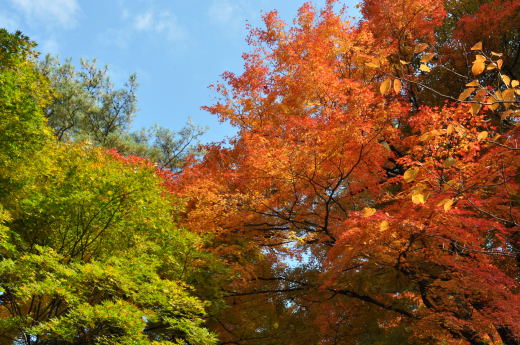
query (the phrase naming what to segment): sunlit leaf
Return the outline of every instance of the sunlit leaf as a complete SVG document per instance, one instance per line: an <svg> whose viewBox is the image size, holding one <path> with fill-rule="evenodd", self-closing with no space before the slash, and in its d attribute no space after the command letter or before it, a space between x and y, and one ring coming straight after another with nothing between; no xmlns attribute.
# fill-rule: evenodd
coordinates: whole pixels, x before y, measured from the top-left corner
<svg viewBox="0 0 520 345"><path fill-rule="evenodd" d="M471 47L471 50L482 50L482 43L481 41L475 44L475 45Z"/></svg>
<svg viewBox="0 0 520 345"><path fill-rule="evenodd" d="M507 75L503 74L501 74L501 78L505 85L508 86L510 85L511 80Z"/></svg>
<svg viewBox="0 0 520 345"><path fill-rule="evenodd" d="M485 69L485 60L478 60L478 59L474 61L472 67L472 72L474 75L478 75L482 73Z"/></svg>
<svg viewBox="0 0 520 345"><path fill-rule="evenodd" d="M412 195L412 202L415 204L424 204L425 202L425 197L423 193L421 192L414 192Z"/></svg>
<svg viewBox="0 0 520 345"><path fill-rule="evenodd" d="M421 71L426 72L426 73L431 71L431 70L427 65L423 64L421 64L419 68Z"/></svg>
<svg viewBox="0 0 520 345"><path fill-rule="evenodd" d="M420 168L418 167L413 167L406 170L403 176L403 178L407 183L414 181L417 176L420 170Z"/></svg>
<svg viewBox="0 0 520 345"><path fill-rule="evenodd" d="M381 83L380 87L380 91L382 95L385 95L390 91L392 82L391 81L390 79L387 79Z"/></svg>
<svg viewBox="0 0 520 345"><path fill-rule="evenodd" d="M467 88L459 95L458 100L461 101L465 101L475 90L475 88Z"/></svg>
<svg viewBox="0 0 520 345"><path fill-rule="evenodd" d="M498 103L496 98L492 96L486 100L486 103L491 103L487 106L493 111L494 111L499 108L500 104Z"/></svg>
<svg viewBox="0 0 520 345"><path fill-rule="evenodd" d="M365 207L361 212L361 216L364 217L369 217L375 214L377 210L375 208L371 208Z"/></svg>
<svg viewBox="0 0 520 345"><path fill-rule="evenodd" d="M483 131L481 132L477 135L477 139L480 141L487 139L488 135L488 132L487 131Z"/></svg>
<svg viewBox="0 0 520 345"><path fill-rule="evenodd" d="M481 109L482 107L483 106L479 103L472 103L470 109L470 113L473 115L477 115Z"/></svg>
<svg viewBox="0 0 520 345"><path fill-rule="evenodd" d="M437 206L443 206L445 212L447 212L451 209L454 202L454 200L450 198L449 199L445 199L438 203Z"/></svg>
<svg viewBox="0 0 520 345"><path fill-rule="evenodd" d="M396 94L399 94L401 92L402 88L402 84L400 80L399 79L395 79L394 82L394 90Z"/></svg>
<svg viewBox="0 0 520 345"><path fill-rule="evenodd" d="M435 55L434 53L428 53L424 54L421 58L420 62L425 63L429 62Z"/></svg>

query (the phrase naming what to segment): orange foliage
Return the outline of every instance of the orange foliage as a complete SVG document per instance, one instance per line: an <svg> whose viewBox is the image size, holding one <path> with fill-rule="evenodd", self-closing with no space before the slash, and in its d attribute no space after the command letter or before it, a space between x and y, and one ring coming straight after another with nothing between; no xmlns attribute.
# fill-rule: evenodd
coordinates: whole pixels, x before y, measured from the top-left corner
<svg viewBox="0 0 520 345"><path fill-rule="evenodd" d="M364 20L357 27L344 20L344 12L334 12L335 1L329 1L321 12L307 3L301 8L291 29L272 12L265 15L265 29L252 29L249 41L254 50L246 55L244 74L224 73L225 83L215 86L222 99L205 109L236 126L240 133L228 143L209 145L203 162L186 167L181 177L172 181L175 191L189 200L184 223L195 231L214 234L213 250L237 271L237 278L228 290L231 309L213 320L224 342L232 344L358 344L362 341L375 343L444 344L517 344L520 340L520 285L519 204L518 113L518 84L503 78L499 66L468 75L447 95L436 90L434 85L451 84L455 75L435 74L444 60L429 48L436 43L435 27L440 26L446 14L442 1L426 0L363 1ZM488 66L495 63L485 46L476 46L476 63ZM463 99L457 100L461 88L473 78L478 78ZM438 107L429 106L428 94L444 98ZM463 30L469 19L463 16L457 30ZM465 53L452 49L451 56Z"/></svg>

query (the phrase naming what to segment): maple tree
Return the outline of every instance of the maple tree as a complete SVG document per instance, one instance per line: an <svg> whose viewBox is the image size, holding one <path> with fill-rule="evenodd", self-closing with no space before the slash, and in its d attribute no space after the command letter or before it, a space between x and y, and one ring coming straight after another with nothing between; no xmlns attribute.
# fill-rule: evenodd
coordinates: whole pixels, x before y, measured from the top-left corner
<svg viewBox="0 0 520 345"><path fill-rule="evenodd" d="M265 28L252 29L248 40L253 50L244 54L245 70L240 76L226 71L223 83L215 86L222 99L205 109L238 128L238 135L227 143L209 145L204 160L185 168L181 179L174 181L172 188L189 200L184 223L196 231L214 233L212 250L236 270L236 280L226 288L230 310L213 316L211 323L225 344L482 344L518 344L520 340L520 270L518 122L520 89L518 79L518 1L472 1L460 2L395 0L365 1L361 4L362 20L353 25L336 1L328 1L322 11L304 3L290 28L272 11L264 16Z"/></svg>
<svg viewBox="0 0 520 345"><path fill-rule="evenodd" d="M219 281L226 271L211 255L202 250L206 239L179 226L178 219L184 203L164 187L171 171L159 169L146 158L123 156L115 152L82 143L58 143L46 123L44 111L55 95L48 80L38 70L35 59L34 43L20 33L12 34L0 29L0 283L0 344L169 344L213 345L217 338L204 324L207 311L220 309Z"/></svg>

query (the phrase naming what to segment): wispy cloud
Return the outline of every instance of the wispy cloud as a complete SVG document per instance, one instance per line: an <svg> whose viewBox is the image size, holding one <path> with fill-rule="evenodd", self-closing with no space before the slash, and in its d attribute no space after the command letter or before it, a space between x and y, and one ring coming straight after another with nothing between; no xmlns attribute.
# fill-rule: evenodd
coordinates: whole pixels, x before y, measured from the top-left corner
<svg viewBox="0 0 520 345"><path fill-rule="evenodd" d="M157 12L152 10L147 11L134 17L133 26L135 31L153 33L164 37L169 40L180 40L184 38L186 34L185 30L182 28L174 14L168 11Z"/></svg>
<svg viewBox="0 0 520 345"><path fill-rule="evenodd" d="M10 0L10 1L14 7L21 11L28 21L38 21L50 26L60 26L64 28L69 28L74 27L77 23L77 16L80 10L80 7L77 0Z"/></svg>
<svg viewBox="0 0 520 345"><path fill-rule="evenodd" d="M41 41L39 45L38 50L44 54L51 54L55 55L60 53L60 47L58 42L55 38L51 37L45 39Z"/></svg>
<svg viewBox="0 0 520 345"><path fill-rule="evenodd" d="M232 21L236 20L238 16L239 8L236 4L233 4L226 0L213 0L211 4L208 9L208 15L211 20L220 24L228 24Z"/></svg>
<svg viewBox="0 0 520 345"><path fill-rule="evenodd" d="M0 28L4 28L8 30L9 31L14 31L19 29L20 27L18 18L12 14L8 14L6 13L0 12Z"/></svg>
<svg viewBox="0 0 520 345"><path fill-rule="evenodd" d="M212 0L207 10L207 14L209 21L215 24L232 36L242 32L245 26L247 18L254 18L258 13L251 8L251 4L246 1L240 0Z"/></svg>

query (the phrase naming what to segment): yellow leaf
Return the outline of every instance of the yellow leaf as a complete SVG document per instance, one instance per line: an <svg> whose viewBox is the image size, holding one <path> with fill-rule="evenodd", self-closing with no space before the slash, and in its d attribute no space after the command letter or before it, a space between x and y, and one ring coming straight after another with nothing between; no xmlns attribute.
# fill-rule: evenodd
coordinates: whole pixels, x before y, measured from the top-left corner
<svg viewBox="0 0 520 345"><path fill-rule="evenodd" d="M504 54L500 53L497 53L492 51L491 54L494 56L500 57Z"/></svg>
<svg viewBox="0 0 520 345"><path fill-rule="evenodd" d="M405 171L404 175L403 176L404 180L409 183L410 182L412 182L417 176L420 170L419 167L412 167Z"/></svg>
<svg viewBox="0 0 520 345"><path fill-rule="evenodd" d="M403 60L400 60L400 63L403 65L407 65L411 63L409 62L407 62Z"/></svg>
<svg viewBox="0 0 520 345"><path fill-rule="evenodd" d="M498 59L496 63L497 63L498 69L501 69L503 64L503 60L502 59Z"/></svg>
<svg viewBox="0 0 520 345"><path fill-rule="evenodd" d="M475 88L467 88L459 95L458 100L461 101L465 101L475 90Z"/></svg>
<svg viewBox="0 0 520 345"><path fill-rule="evenodd" d="M382 221L380 224L380 230L383 231L387 230L389 227L389 222L385 220L386 221Z"/></svg>
<svg viewBox="0 0 520 345"><path fill-rule="evenodd" d="M520 82L518 80L515 80L511 81L511 87L516 88L518 85L519 87Z"/></svg>
<svg viewBox="0 0 520 345"><path fill-rule="evenodd" d="M503 101L507 102L508 103L504 103L504 107L508 108L512 105L510 104L515 102L515 90L513 89L508 89L502 92L502 94Z"/></svg>
<svg viewBox="0 0 520 345"><path fill-rule="evenodd" d="M428 44L423 43L419 43L421 44L416 45L414 49L414 53L420 53L426 49L428 48Z"/></svg>
<svg viewBox="0 0 520 345"><path fill-rule="evenodd" d="M488 137L488 133L487 131L483 131L481 132L477 135L477 139L480 141L484 140Z"/></svg>
<svg viewBox="0 0 520 345"><path fill-rule="evenodd" d="M485 69L485 61L481 60L475 60L473 63L472 68L472 72L474 75L478 75L482 73Z"/></svg>
<svg viewBox="0 0 520 345"><path fill-rule="evenodd" d="M449 135L453 133L454 129L452 125L451 124L449 125L448 126L446 130L446 133Z"/></svg>
<svg viewBox="0 0 520 345"><path fill-rule="evenodd" d="M451 209L454 202L453 199L445 199L443 200L436 205L439 206L443 206L445 212L449 211Z"/></svg>
<svg viewBox="0 0 520 345"><path fill-rule="evenodd" d="M496 64L494 63L489 64L486 68L486 70L492 70L496 69Z"/></svg>
<svg viewBox="0 0 520 345"><path fill-rule="evenodd" d="M482 50L482 43L481 41L477 43L470 49L473 50Z"/></svg>
<svg viewBox="0 0 520 345"><path fill-rule="evenodd" d="M475 57L475 61L485 61L488 59L485 56L478 54Z"/></svg>
<svg viewBox="0 0 520 345"><path fill-rule="evenodd" d="M493 111L494 111L498 108L500 104L498 102L497 104L497 99L494 97L489 97L486 101L486 103L491 103L487 106Z"/></svg>
<svg viewBox="0 0 520 345"><path fill-rule="evenodd" d="M429 62L435 55L434 53L427 53L423 55L420 61L420 62L425 63Z"/></svg>
<svg viewBox="0 0 520 345"><path fill-rule="evenodd" d="M378 58L374 57L369 57L370 62L365 63L366 66L374 68L379 68L380 66L380 60Z"/></svg>
<svg viewBox="0 0 520 345"><path fill-rule="evenodd" d="M365 207L361 212L361 216L364 217L369 217L375 214L376 213L376 209L372 208L369 208Z"/></svg>
<svg viewBox="0 0 520 345"><path fill-rule="evenodd" d="M382 95L386 95L389 91L391 87L391 83L392 84L390 79L386 79L385 82L384 80L380 86L380 91Z"/></svg>
<svg viewBox="0 0 520 345"><path fill-rule="evenodd" d="M364 64L368 67L375 68L379 68L380 66L381 65L371 62L367 63Z"/></svg>
<svg viewBox="0 0 520 345"><path fill-rule="evenodd" d="M477 87L479 86L479 82L478 80L474 80L471 82L466 84L465 86L470 87Z"/></svg>
<svg viewBox="0 0 520 345"><path fill-rule="evenodd" d="M396 94L399 94L402 89L402 84L400 80L399 79L395 79L394 82L394 90Z"/></svg>
<svg viewBox="0 0 520 345"><path fill-rule="evenodd" d="M511 80L507 75L501 74L501 78L505 85L509 86L511 81Z"/></svg>
<svg viewBox="0 0 520 345"><path fill-rule="evenodd" d="M421 64L419 68L421 71L426 72L430 72L431 70L427 65L423 64Z"/></svg>
<svg viewBox="0 0 520 345"><path fill-rule="evenodd" d="M412 194L412 202L415 204L424 204L425 202L425 195L420 192L414 192L416 193Z"/></svg>
<svg viewBox="0 0 520 345"><path fill-rule="evenodd" d="M481 109L482 107L483 106L479 103L472 103L470 109L470 113L473 115L477 115Z"/></svg>

